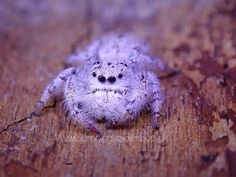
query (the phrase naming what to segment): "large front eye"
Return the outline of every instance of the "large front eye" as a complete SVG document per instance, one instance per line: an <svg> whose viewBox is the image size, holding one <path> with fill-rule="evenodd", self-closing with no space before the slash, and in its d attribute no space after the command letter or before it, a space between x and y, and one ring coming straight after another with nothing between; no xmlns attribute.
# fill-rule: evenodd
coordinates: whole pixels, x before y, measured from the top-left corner
<svg viewBox="0 0 236 177"><path fill-rule="evenodd" d="M96 73L94 71L92 74L93 77L96 77Z"/></svg>
<svg viewBox="0 0 236 177"><path fill-rule="evenodd" d="M112 84L116 82L116 78L113 76L109 76L107 80Z"/></svg>
<svg viewBox="0 0 236 177"><path fill-rule="evenodd" d="M106 82L106 78L102 75L99 75L98 78L98 80L102 83Z"/></svg>

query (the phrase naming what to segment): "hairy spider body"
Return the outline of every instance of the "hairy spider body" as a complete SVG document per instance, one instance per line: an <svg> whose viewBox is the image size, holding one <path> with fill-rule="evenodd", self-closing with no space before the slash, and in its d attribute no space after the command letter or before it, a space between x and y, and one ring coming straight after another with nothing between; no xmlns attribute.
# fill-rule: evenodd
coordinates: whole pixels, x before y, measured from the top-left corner
<svg viewBox="0 0 236 177"><path fill-rule="evenodd" d="M111 128L116 126L128 124L139 117L140 113L147 109L151 111L151 121L153 128L158 128L158 122L159 112L164 99L161 94L159 81L155 74L149 69L154 66L162 67L160 61L149 56L147 47L131 36L125 35L108 35L90 44L86 50L82 51L77 51L71 55L65 63L70 67L61 72L45 89L33 113L35 115L40 115L43 109L58 99L62 97L64 102L65 107L71 117L76 120L83 127L91 130L96 133L98 137L101 137L101 133L95 126L95 122L100 119L105 119L107 128Z"/></svg>

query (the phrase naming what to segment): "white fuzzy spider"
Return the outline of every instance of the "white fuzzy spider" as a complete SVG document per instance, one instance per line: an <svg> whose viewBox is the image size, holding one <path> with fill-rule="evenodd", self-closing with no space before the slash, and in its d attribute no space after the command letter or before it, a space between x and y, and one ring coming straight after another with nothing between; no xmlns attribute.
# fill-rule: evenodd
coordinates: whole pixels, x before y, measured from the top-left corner
<svg viewBox="0 0 236 177"><path fill-rule="evenodd" d="M163 101L163 97L160 90L160 83L156 76L149 68L156 66L160 67L161 63L158 59L153 59L149 56L147 47L131 36L127 35L116 35L112 34L104 37L96 41L91 43L85 51L77 51L68 58L67 63L70 67L61 72L45 89L39 101L36 105L35 110L31 115L39 116L44 108L63 97L65 107L69 114L68 115L74 119L84 128L94 131L98 137L101 137L101 133L95 126L96 120L105 119L107 128L128 124L139 117L140 113L147 109L151 111L151 121L153 128L158 128L158 122L159 112Z"/></svg>

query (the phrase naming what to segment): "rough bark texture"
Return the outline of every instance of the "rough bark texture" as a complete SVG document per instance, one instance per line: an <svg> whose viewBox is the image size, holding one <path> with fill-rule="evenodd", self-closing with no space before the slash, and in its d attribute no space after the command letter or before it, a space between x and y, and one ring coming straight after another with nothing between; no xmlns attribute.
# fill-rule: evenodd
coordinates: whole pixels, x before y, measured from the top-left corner
<svg viewBox="0 0 236 177"><path fill-rule="evenodd" d="M116 1L102 0L95 1L87 0L80 1L46 0L37 1L29 0L14 1L10 0L0 0L0 112L0 176L4 177L31 176L57 177L92 176L144 176L219 177L236 177L236 49L236 8L235 1L211 0L207 1L189 0L146 1L120 0ZM23 119L30 114L44 87L57 73L63 69L63 62L75 43L84 46L88 41L111 31L130 32L149 42L154 55L163 59L172 67L178 70L178 74L162 79L161 81L166 100L162 110L161 125L159 131L153 131L150 125L150 114L143 114L133 127L126 129L106 130L103 123L98 125L105 135L98 141L93 135L82 131L76 123L69 118L65 117L62 107L59 103L56 108L47 110L41 117L28 120Z"/></svg>

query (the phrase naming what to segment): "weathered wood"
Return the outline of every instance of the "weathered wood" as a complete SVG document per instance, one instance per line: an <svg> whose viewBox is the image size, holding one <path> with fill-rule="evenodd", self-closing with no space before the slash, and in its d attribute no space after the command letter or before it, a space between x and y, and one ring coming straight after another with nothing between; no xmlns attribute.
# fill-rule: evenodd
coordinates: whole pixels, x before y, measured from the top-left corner
<svg viewBox="0 0 236 177"><path fill-rule="evenodd" d="M56 1L15 1L1 0L0 5L0 110L0 176L6 177L27 176L61 176L65 177L80 176L162 176L205 177L212 176L223 177L227 176L235 177L236 153L236 32L236 8L235 1L192 1L188 0L170 1L113 1ZM93 135L82 131L75 122L65 116L61 104L57 105L55 109L49 109L39 118L25 119L31 112L44 87L57 73L63 69L63 62L75 42L84 47L88 41L110 31L132 32L150 43L154 55L162 58L172 67L180 71L176 74L161 80L163 90L166 100L162 110L161 126L158 131L151 130L150 121L150 115L145 113L140 118L130 129L124 129L106 130L103 123L98 125L99 129L104 133L104 137L98 141Z"/></svg>

